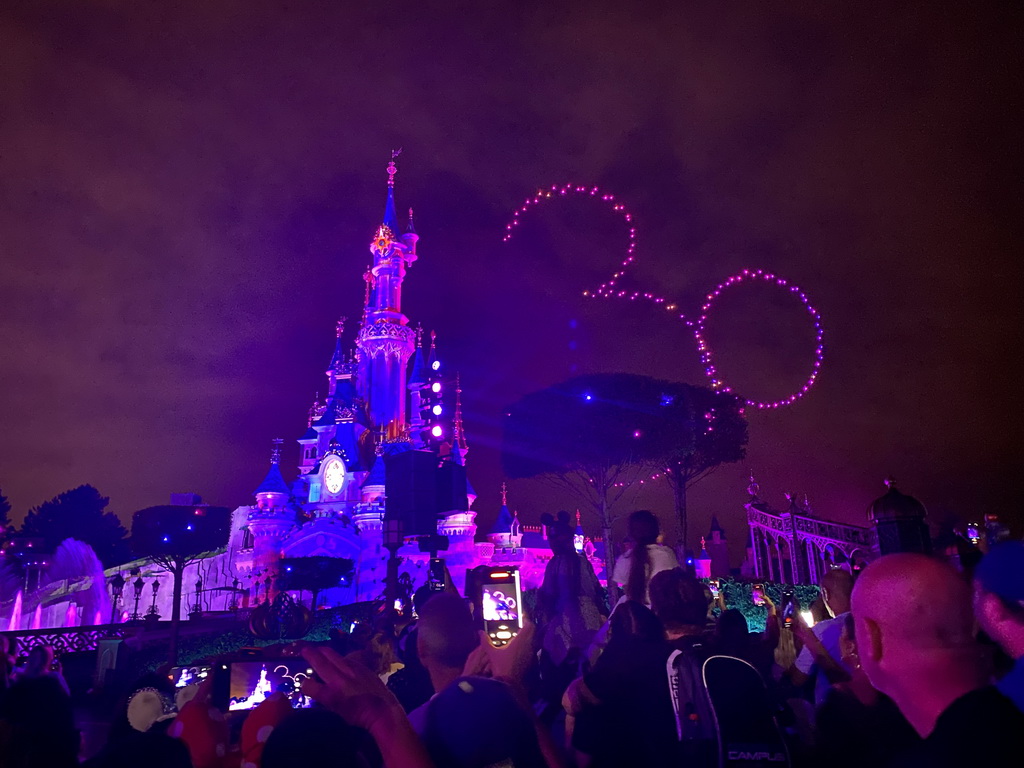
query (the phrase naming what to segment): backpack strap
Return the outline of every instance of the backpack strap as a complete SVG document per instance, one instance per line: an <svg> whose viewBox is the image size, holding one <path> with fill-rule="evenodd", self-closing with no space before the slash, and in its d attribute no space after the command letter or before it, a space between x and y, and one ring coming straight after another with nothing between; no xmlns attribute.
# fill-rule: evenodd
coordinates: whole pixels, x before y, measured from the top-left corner
<svg viewBox="0 0 1024 768"><path fill-rule="evenodd" d="M674 650L669 656L666 663L666 671L668 679L669 690L675 718L677 736L677 740L682 741L683 737L683 721L682 700L679 675L675 663L676 659L683 653L679 650Z"/></svg>

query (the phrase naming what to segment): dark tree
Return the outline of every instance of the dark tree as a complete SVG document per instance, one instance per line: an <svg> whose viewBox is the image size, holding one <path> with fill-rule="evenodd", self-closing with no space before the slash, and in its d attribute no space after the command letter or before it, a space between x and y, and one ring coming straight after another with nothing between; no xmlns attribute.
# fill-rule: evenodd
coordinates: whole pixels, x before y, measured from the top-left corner
<svg viewBox="0 0 1024 768"><path fill-rule="evenodd" d="M311 591L311 610L316 611L318 596L321 591L342 586L342 580L351 578L354 564L351 559L322 556L312 556L308 557L285 558L280 561L279 574L277 585L279 589L287 591Z"/></svg>
<svg viewBox="0 0 1024 768"><path fill-rule="evenodd" d="M138 556L148 558L172 574L173 582L171 641L169 659L172 664L176 663L183 577L185 568L203 555L226 546L230 532L231 514L229 508L200 505L161 505L137 511L133 516L131 544Z"/></svg>
<svg viewBox="0 0 1024 768"><path fill-rule="evenodd" d="M568 488L598 514L605 543L605 567L610 576L614 559L611 544L612 524L616 518L616 504L633 484L656 469L666 452L669 425L665 418L669 410L671 383L633 374L597 374L582 376L528 395L509 408L505 418L502 457L505 473L512 478L544 477Z"/></svg>
<svg viewBox="0 0 1024 768"><path fill-rule="evenodd" d="M744 458L748 439L748 429L744 414L744 400L730 393L717 392L705 387L682 384L672 384L667 391L672 400L665 410L671 428L664 436L666 440L663 465L667 471L666 476L673 491L675 511L680 525L681 537L685 548L688 539L687 495L690 487L724 464L737 462Z"/></svg>
<svg viewBox="0 0 1024 768"><path fill-rule="evenodd" d="M7 497L3 493L0 489L0 541L8 537L11 531L9 514L11 510L11 505Z"/></svg>
<svg viewBox="0 0 1024 768"><path fill-rule="evenodd" d="M83 485L59 495L30 510L25 519L19 532L21 536L43 539L46 551L53 552L63 540L73 538L89 544L105 568L117 565L130 559L130 549L125 538L127 532L115 514L105 511L110 499L102 496L92 485Z"/></svg>

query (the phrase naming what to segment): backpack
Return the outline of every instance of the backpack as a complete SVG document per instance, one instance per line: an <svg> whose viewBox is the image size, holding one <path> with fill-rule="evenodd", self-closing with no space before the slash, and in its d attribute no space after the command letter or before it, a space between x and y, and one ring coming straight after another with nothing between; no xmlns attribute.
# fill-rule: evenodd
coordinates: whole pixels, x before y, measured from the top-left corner
<svg viewBox="0 0 1024 768"><path fill-rule="evenodd" d="M717 759L714 765L724 768L785 768L791 765L789 753L781 731L774 717L774 709L763 679L752 665L734 657L717 655L709 657L702 665L702 678L710 705L715 726Z"/></svg>
<svg viewBox="0 0 1024 768"><path fill-rule="evenodd" d="M671 653L666 663L670 696L675 717L680 764L689 767L717 766L718 734L714 712L702 674L703 658L699 651L700 646L696 645L686 650L676 650Z"/></svg>

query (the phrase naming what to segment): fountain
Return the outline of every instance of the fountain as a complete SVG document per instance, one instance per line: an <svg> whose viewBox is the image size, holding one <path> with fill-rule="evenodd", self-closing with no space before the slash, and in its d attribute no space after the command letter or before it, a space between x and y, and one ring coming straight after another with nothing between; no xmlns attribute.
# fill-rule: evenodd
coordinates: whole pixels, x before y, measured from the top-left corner
<svg viewBox="0 0 1024 768"><path fill-rule="evenodd" d="M32 617L31 628L33 630L42 628L42 604L37 605Z"/></svg>
<svg viewBox="0 0 1024 768"><path fill-rule="evenodd" d="M51 560L51 564L46 573L47 579L51 584L65 580L73 594L67 595L70 601L65 614L65 626L77 626L99 616L95 623L99 624L103 623L102 617L109 616L111 608L111 601L103 571L103 567L96 555L89 545L74 539L66 539L58 547Z"/></svg>
<svg viewBox="0 0 1024 768"><path fill-rule="evenodd" d="M21 590L18 590L15 597L8 625L8 630L16 630L21 628L23 596Z"/></svg>

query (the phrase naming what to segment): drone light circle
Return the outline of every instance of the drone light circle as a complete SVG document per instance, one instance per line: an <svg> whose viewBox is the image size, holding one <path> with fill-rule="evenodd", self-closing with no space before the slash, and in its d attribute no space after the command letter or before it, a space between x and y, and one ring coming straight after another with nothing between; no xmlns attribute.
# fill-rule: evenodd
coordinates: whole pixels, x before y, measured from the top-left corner
<svg viewBox="0 0 1024 768"><path fill-rule="evenodd" d="M618 280L626 274L626 270L634 263L637 245L637 230L632 215L624 205L616 200L613 194L602 192L598 187L570 184L556 185L540 190L531 198L527 198L507 225L503 241L508 242L525 214L534 206L555 196L563 197L572 194L587 196L608 204L614 212L622 216L628 230L628 243L624 257L614 274L596 288L583 291L583 296L649 301L666 310L693 331L705 373L714 390L732 393L731 387L719 374L714 364L712 351L706 339L705 328L713 304L723 291L745 280L761 280L787 290L797 297L810 317L815 331L815 347L811 372L797 390L778 400L744 400L748 406L758 409L777 409L793 404L807 393L817 380L824 360L824 334L821 316L804 291L784 278L760 269L753 270L747 269L726 279L707 295L698 320L690 320L668 299L650 292L621 290L617 285Z"/></svg>
<svg viewBox="0 0 1024 768"><path fill-rule="evenodd" d="M775 274L759 269L745 269L739 273L728 278L706 295L699 320L692 324L694 334L705 372L714 390L732 393L732 389L720 375L714 363L712 350L706 339L705 328L714 303L724 291L747 280L754 281L759 280L786 290L798 298L811 320L815 334L815 345L812 369L807 378L796 391L781 399L770 401L745 400L748 406L761 410L781 408L792 404L805 395L816 382L824 360L824 331L819 311L814 307L806 293L798 286Z"/></svg>

